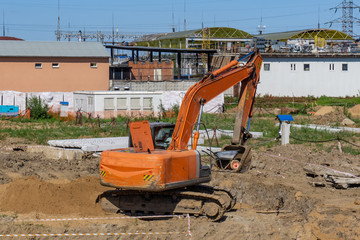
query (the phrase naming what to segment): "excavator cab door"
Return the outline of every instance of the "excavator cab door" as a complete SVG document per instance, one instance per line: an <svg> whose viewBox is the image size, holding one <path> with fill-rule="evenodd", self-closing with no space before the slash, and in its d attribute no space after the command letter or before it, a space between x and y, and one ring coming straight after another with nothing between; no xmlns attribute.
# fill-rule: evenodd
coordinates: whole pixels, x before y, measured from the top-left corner
<svg viewBox="0 0 360 240"><path fill-rule="evenodd" d="M132 142L134 149L135 153L144 152L149 152L154 151L154 147L150 126L149 121L140 121L136 122L130 122L129 125L130 131L132 138Z"/></svg>

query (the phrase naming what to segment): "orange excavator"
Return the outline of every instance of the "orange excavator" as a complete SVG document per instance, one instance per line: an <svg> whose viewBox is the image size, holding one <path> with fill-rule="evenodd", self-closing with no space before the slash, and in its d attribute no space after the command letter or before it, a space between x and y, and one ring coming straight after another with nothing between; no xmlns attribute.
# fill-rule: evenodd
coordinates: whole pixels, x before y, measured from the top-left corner
<svg viewBox="0 0 360 240"><path fill-rule="evenodd" d="M175 128L155 130L147 121L130 123L130 130L132 147L107 151L101 154L100 170L101 184L116 189L104 192L98 198L104 210L117 213L144 214L183 214L204 215L214 221L219 220L225 212L233 208L237 199L228 191L201 184L210 182L211 176L212 162L206 164L202 161L200 151L196 150L199 136L199 129L203 107L207 102L236 84L241 82L240 96L234 134L231 144L224 146L221 152L215 153L218 167L229 168L238 171L249 163L249 149L245 145L246 141L250 136L247 130L246 125L252 114L253 105L261 67L262 59L258 51L254 51L239 59L232 61L221 69L207 74L197 83L188 90L183 99L176 123ZM165 150L163 144L158 144L159 139L170 139L168 134L172 134L170 143ZM190 139L192 139L191 149L187 149Z"/></svg>

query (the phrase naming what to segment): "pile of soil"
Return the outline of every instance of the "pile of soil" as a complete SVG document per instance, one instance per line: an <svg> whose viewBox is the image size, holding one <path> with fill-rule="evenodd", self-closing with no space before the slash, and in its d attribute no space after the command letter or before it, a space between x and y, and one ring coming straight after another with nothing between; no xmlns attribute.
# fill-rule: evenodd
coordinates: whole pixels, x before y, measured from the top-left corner
<svg viewBox="0 0 360 240"><path fill-rule="evenodd" d="M20 213L38 212L48 214L75 214L87 216L90 215L100 215L104 213L99 205L95 205L95 201L98 195L108 189L99 185L99 179L95 177L84 177L68 183L60 183L56 184L44 181L36 177L29 177L17 179L8 184L0 199L0 209L3 211L10 211Z"/></svg>
<svg viewBox="0 0 360 240"><path fill-rule="evenodd" d="M342 122L343 120L347 118L345 115L339 108L335 108L336 109L332 111L328 111L328 109L322 110L323 109L327 107L322 107L314 116L314 120L313 118L312 123L320 125L337 125L337 124ZM333 109L334 107L328 107Z"/></svg>
<svg viewBox="0 0 360 240"><path fill-rule="evenodd" d="M353 107L349 109L348 110L349 114L351 114L351 117L354 118L360 119L360 104L359 104L357 105L356 105Z"/></svg>

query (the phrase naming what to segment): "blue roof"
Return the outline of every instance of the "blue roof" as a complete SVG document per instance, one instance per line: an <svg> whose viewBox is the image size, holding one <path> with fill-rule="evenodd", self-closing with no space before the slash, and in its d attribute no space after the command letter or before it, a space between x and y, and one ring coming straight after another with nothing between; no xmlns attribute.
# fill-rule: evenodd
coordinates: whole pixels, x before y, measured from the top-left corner
<svg viewBox="0 0 360 240"><path fill-rule="evenodd" d="M277 119L282 122L283 121L294 121L293 117L291 116L293 115L277 115Z"/></svg>

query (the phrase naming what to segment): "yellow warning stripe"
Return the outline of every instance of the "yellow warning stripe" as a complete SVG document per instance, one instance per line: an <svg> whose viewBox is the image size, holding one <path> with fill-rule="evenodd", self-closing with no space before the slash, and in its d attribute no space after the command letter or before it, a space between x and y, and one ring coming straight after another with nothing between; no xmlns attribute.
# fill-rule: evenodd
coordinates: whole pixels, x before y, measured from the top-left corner
<svg viewBox="0 0 360 240"><path fill-rule="evenodd" d="M150 181L154 176L155 175L144 175L144 181Z"/></svg>
<svg viewBox="0 0 360 240"><path fill-rule="evenodd" d="M186 232L145 232L143 233L69 233L41 234L0 234L0 237L34 237L53 236L110 236L129 235L163 235L182 234L186 234Z"/></svg>
<svg viewBox="0 0 360 240"><path fill-rule="evenodd" d="M106 172L104 171L100 171L100 175L103 177L107 176L106 175Z"/></svg>

